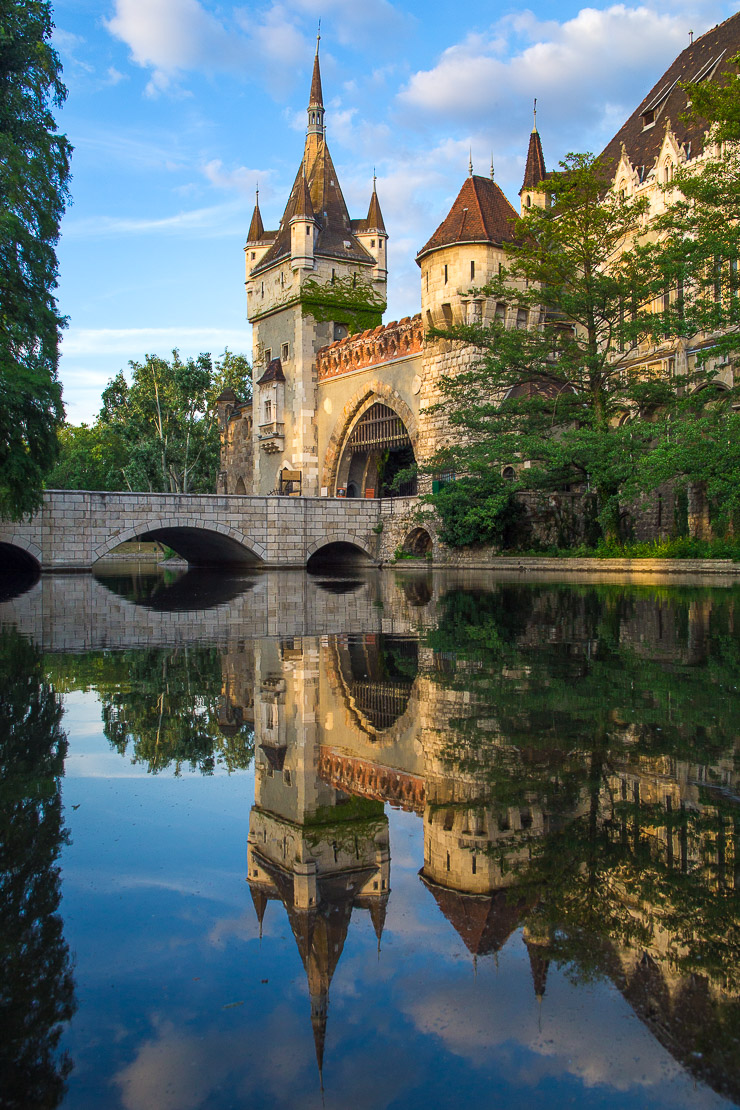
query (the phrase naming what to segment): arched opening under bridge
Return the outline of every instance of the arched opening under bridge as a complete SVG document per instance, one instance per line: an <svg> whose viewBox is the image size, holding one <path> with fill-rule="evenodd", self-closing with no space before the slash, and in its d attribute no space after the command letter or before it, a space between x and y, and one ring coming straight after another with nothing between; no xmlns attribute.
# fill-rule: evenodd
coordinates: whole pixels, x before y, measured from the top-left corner
<svg viewBox="0 0 740 1110"><path fill-rule="evenodd" d="M261 563L264 552L260 545L232 529L222 531L173 522L153 527L145 526L113 536L97 553L99 559L126 540L157 541L172 549L179 556L193 566L231 565L236 566L256 566Z"/></svg>
<svg viewBox="0 0 740 1110"><path fill-rule="evenodd" d="M374 567L377 563L370 554L360 546L349 541L334 541L321 546L310 555L307 562L307 570L313 574L321 574Z"/></svg>

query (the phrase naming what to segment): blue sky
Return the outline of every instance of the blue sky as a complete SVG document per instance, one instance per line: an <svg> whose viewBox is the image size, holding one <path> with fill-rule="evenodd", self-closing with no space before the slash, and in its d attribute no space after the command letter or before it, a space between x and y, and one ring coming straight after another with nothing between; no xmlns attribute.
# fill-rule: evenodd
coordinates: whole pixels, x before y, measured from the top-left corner
<svg viewBox="0 0 740 1110"><path fill-rule="evenodd" d="M237 3L193 0L56 0L55 38L70 95L59 120L74 145L72 204L65 218L59 250L61 311L68 316L60 369L69 421L92 420L109 377L146 353L167 354L175 345L186 355L229 348L250 355L242 253L258 183L265 226L276 227L300 160L317 21L322 20L321 57L329 145L352 217L365 215L375 166L381 205L389 233L389 320L419 311L419 278L414 256L444 216L466 176L470 147L476 172L487 173L493 153L497 180L513 203L520 186L531 123L532 99L538 98L538 123L548 166L571 150L600 150L688 40L739 10L738 0L649 0L641 4L533 3L527 7L481 3L470 7L433 0L271 0Z"/></svg>

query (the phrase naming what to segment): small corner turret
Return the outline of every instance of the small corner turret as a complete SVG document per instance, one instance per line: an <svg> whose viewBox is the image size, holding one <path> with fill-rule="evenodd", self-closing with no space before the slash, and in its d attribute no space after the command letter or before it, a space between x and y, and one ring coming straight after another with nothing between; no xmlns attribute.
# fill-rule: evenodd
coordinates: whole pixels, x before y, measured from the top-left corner
<svg viewBox="0 0 740 1110"><path fill-rule="evenodd" d="M377 180L374 173L373 178L373 188L368 210L367 217L363 220L352 221L353 230L358 241L375 260L375 266L373 271L372 280L374 284L383 286L381 292L385 300L385 287L387 280L387 245L388 237L377 194Z"/></svg>
<svg viewBox="0 0 740 1110"><path fill-rule="evenodd" d="M522 188L519 190L521 215L525 214L527 210L534 206L544 208L549 206L549 195L542 185L547 176L543 151L539 133L537 128L536 109L537 101L535 97L533 110L534 120L529 145Z"/></svg>

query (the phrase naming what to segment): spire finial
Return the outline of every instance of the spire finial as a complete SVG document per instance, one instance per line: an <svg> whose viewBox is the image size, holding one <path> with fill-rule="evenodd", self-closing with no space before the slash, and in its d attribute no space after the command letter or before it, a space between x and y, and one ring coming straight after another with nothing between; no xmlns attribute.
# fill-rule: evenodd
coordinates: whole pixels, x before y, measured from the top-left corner
<svg viewBox="0 0 740 1110"><path fill-rule="evenodd" d="M694 34L693 30L689 30L690 45L694 44L693 43L693 38Z"/></svg>
<svg viewBox="0 0 740 1110"><path fill-rule="evenodd" d="M470 147L469 154L469 176L473 177L473 172L472 151L472 147Z"/></svg>
<svg viewBox="0 0 740 1110"><path fill-rule="evenodd" d="M373 192L376 192L376 180L377 182L376 173L376 168L374 165L373 170Z"/></svg>
<svg viewBox="0 0 740 1110"><path fill-rule="evenodd" d="M537 99L535 96L533 106L533 132L536 133L537 131Z"/></svg>
<svg viewBox="0 0 740 1110"><path fill-rule="evenodd" d="M318 24L316 42L316 57L319 53L320 33L320 28L321 20L319 17Z"/></svg>
<svg viewBox="0 0 740 1110"><path fill-rule="evenodd" d="M257 181L256 188L256 206L260 205L259 204L259 185Z"/></svg>
<svg viewBox="0 0 740 1110"><path fill-rule="evenodd" d="M494 161L493 157L493 153L491 154L490 177L491 181L495 181Z"/></svg>

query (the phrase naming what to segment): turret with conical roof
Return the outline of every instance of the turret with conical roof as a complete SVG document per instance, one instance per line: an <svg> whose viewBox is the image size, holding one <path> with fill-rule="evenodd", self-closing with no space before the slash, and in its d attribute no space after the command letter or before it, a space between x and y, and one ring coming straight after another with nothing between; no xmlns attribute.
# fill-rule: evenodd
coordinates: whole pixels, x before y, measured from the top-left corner
<svg viewBox="0 0 740 1110"><path fill-rule="evenodd" d="M448 326L454 323L472 323L482 320L486 314L486 298L476 291L498 274L505 263L504 244L514 241L517 214L496 182L490 178L469 174L446 217L419 252L416 260L422 271L422 316L428 326Z"/></svg>
<svg viewBox="0 0 740 1110"><path fill-rule="evenodd" d="M546 207L548 203L548 193L541 187L547 176L543 151L540 136L537 128L536 111L536 100L535 98L533 127L530 137L524 176L522 187L519 192L522 215L533 206Z"/></svg>
<svg viewBox="0 0 740 1110"><path fill-rule="evenodd" d="M377 261L372 280L384 291L387 278L387 234L377 194L377 180L374 173L373 178L373 188L367 216L364 220L352 220L352 226L358 240L367 251Z"/></svg>

